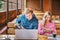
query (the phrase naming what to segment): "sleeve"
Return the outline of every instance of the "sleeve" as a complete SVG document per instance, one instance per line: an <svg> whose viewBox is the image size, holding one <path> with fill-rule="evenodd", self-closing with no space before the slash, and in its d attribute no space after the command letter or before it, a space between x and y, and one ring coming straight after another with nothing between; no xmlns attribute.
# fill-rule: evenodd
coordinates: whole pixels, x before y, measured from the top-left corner
<svg viewBox="0 0 60 40"><path fill-rule="evenodd" d="M56 33L56 26L54 22L52 25L53 32Z"/></svg>
<svg viewBox="0 0 60 40"><path fill-rule="evenodd" d="M35 22L33 25L34 29L38 29L38 22Z"/></svg>
<svg viewBox="0 0 60 40"><path fill-rule="evenodd" d="M38 20L34 14L33 15L33 19L34 23L33 21L33 27L34 29L38 29Z"/></svg>
<svg viewBox="0 0 60 40"><path fill-rule="evenodd" d="M15 24L21 23L22 16L18 16L20 17L16 19L16 23Z"/></svg>
<svg viewBox="0 0 60 40"><path fill-rule="evenodd" d="M21 21L21 19L19 18L16 19L16 24L20 23Z"/></svg>
<svg viewBox="0 0 60 40"><path fill-rule="evenodd" d="M38 32L39 34L43 34L44 33L42 27L42 23L39 23L38 26Z"/></svg>

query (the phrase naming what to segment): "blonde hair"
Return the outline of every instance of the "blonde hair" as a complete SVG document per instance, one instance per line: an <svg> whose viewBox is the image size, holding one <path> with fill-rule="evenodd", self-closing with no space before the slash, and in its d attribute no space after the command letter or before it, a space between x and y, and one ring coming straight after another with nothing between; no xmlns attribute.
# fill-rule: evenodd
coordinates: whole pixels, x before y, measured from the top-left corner
<svg viewBox="0 0 60 40"><path fill-rule="evenodd" d="M31 10L28 8L27 7L24 11L24 14L27 14L31 12L32 14L33 12L33 10Z"/></svg>
<svg viewBox="0 0 60 40"><path fill-rule="evenodd" d="M50 12L46 12L44 15L43 20L43 26L45 26L46 22L46 18L49 14L51 19L50 18L49 22L52 22L52 14Z"/></svg>

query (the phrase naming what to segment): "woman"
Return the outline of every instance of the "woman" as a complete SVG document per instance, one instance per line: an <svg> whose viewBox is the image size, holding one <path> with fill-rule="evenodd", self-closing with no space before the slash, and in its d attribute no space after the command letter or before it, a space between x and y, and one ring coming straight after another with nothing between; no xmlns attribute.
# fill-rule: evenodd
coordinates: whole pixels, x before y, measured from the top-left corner
<svg viewBox="0 0 60 40"><path fill-rule="evenodd" d="M51 13L47 12L48 13L45 13L42 24L41 22L39 22L38 27L38 33L41 35L47 35L51 34L56 33L56 29L55 25L52 21L52 18Z"/></svg>

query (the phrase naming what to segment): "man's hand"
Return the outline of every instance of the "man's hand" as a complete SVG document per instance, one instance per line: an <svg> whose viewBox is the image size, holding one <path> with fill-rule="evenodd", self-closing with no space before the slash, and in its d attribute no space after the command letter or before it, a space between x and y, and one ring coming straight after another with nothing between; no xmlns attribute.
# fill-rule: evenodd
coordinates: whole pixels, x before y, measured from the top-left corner
<svg viewBox="0 0 60 40"><path fill-rule="evenodd" d="M21 24L16 24L13 26L19 26Z"/></svg>
<svg viewBox="0 0 60 40"><path fill-rule="evenodd" d="M25 29L23 26L22 29Z"/></svg>

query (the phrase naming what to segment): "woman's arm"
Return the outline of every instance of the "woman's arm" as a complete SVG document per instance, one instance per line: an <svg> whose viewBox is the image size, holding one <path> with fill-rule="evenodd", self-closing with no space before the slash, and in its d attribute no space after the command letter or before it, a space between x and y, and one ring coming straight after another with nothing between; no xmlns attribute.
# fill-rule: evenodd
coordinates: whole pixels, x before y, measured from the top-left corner
<svg viewBox="0 0 60 40"><path fill-rule="evenodd" d="M47 30L46 28L46 32L52 32L56 33L56 27L54 23L52 23L49 27Z"/></svg>
<svg viewBox="0 0 60 40"><path fill-rule="evenodd" d="M39 34L43 34L44 32L42 28L42 24L40 22L38 25L38 32Z"/></svg>
<svg viewBox="0 0 60 40"><path fill-rule="evenodd" d="M54 34L55 32L56 34L56 27L55 23L53 23L51 28Z"/></svg>

